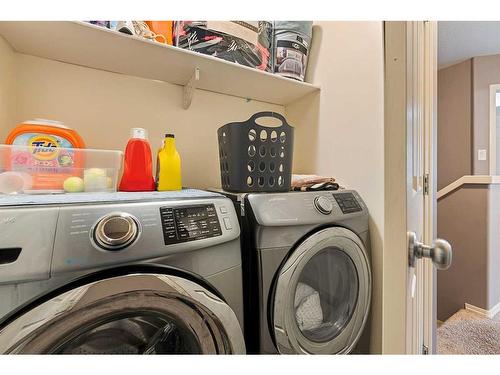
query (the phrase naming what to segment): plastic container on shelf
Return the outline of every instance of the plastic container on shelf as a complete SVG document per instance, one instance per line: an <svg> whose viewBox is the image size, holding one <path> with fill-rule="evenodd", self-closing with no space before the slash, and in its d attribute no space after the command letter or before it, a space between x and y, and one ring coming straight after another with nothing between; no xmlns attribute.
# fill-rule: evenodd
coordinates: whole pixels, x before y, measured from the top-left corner
<svg viewBox="0 0 500 375"><path fill-rule="evenodd" d="M68 148L40 146L0 145L0 193L6 194L17 193L37 194L46 193L81 192L115 192L117 188L117 181L121 166L123 154L121 151ZM78 160L78 165L74 162Z"/></svg>
<svg viewBox="0 0 500 375"><path fill-rule="evenodd" d="M5 142L7 145L24 146L29 147L36 152L37 165L44 164L51 167L59 163L56 157L60 154L55 150L60 148L71 149L73 148L82 149L86 148L84 142L80 135L74 130L66 126L62 122L43 119L29 120L17 125L8 135ZM53 189L57 190L68 176L61 174L57 177L50 173L40 168L38 173L31 173L33 189ZM74 154L69 151L65 153L71 157L71 164L73 168L83 168L83 154L79 153ZM6 159L5 169L9 170L10 159Z"/></svg>
<svg viewBox="0 0 500 375"><path fill-rule="evenodd" d="M308 58L312 37L312 31L313 21L275 21L274 28L274 53L275 57L274 66L274 72L278 75L302 81L304 81L306 72Z"/></svg>
<svg viewBox="0 0 500 375"><path fill-rule="evenodd" d="M159 37L155 38L156 41L170 45L174 44L173 43L173 21L145 21L149 28L152 32L158 35L163 36L163 38Z"/></svg>

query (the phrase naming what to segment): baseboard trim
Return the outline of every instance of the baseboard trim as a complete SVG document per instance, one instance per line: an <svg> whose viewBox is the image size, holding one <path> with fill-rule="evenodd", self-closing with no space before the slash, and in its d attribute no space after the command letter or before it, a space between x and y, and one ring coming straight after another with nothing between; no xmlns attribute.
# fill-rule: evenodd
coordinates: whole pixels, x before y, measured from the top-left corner
<svg viewBox="0 0 500 375"><path fill-rule="evenodd" d="M480 315L491 319L492 318L498 313L500 312L500 301L499 303L495 305L492 309L486 310L476 306L466 303L465 304L465 309L476 313Z"/></svg>

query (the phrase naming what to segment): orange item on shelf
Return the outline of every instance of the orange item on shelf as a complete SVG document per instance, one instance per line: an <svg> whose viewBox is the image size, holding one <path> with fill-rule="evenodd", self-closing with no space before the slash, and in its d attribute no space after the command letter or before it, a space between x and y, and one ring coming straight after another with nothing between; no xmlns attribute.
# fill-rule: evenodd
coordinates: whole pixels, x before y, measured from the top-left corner
<svg viewBox="0 0 500 375"><path fill-rule="evenodd" d="M15 148L9 151L11 155L4 155L6 161L5 165L7 170L11 170L11 166L17 170L29 173L33 180L33 190L61 190L65 179L79 173L84 164L84 157L82 152L70 150L86 148L84 142L78 133L60 122L41 119L37 119L24 122L15 127L7 137L5 144L16 146L21 146L17 152ZM31 157L23 157L22 152L29 152ZM64 149L63 155L59 150Z"/></svg>
<svg viewBox="0 0 500 375"><path fill-rule="evenodd" d="M135 191L155 191L155 184L152 172L152 165L153 167L151 149L149 143L147 140L147 133L145 129L139 128L131 128L131 137L128 142L125 151L123 175L119 186L119 190L128 192Z"/></svg>
<svg viewBox="0 0 500 375"><path fill-rule="evenodd" d="M173 21L145 21L148 26L152 32L156 34L163 35L165 38L166 44L171 45L173 44ZM156 38L156 41L163 43L165 41L161 38Z"/></svg>

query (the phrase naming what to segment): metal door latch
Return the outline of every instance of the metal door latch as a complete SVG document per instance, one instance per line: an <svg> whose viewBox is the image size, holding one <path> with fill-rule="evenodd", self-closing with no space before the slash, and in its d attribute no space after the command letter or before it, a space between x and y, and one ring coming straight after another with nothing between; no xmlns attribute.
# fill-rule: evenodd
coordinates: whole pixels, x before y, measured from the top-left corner
<svg viewBox="0 0 500 375"><path fill-rule="evenodd" d="M452 247L446 240L440 239L436 239L432 245L433 246L428 246L418 241L415 232L408 232L408 243L409 263L410 267L414 267L417 259L426 258L430 258L438 270L445 270L450 267L452 260Z"/></svg>

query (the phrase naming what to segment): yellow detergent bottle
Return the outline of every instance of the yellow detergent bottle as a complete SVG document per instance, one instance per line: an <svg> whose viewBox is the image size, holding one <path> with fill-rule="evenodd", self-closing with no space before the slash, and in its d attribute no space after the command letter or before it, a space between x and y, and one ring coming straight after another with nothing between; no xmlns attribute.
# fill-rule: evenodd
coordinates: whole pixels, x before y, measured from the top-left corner
<svg viewBox="0 0 500 375"><path fill-rule="evenodd" d="M173 191L182 189L181 174L181 160L175 144L175 136L172 134L165 134L165 138L163 143L163 147L158 151L157 168L157 191Z"/></svg>

